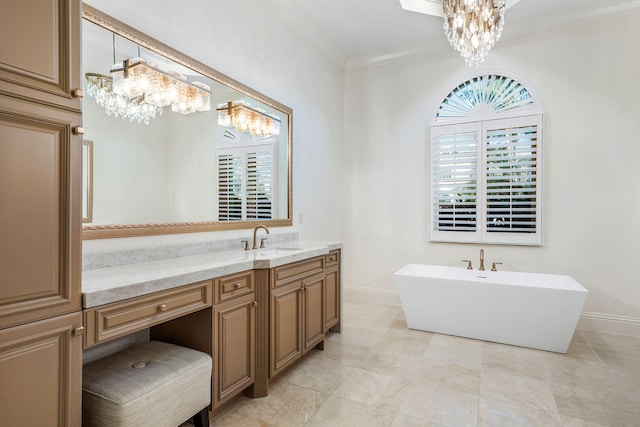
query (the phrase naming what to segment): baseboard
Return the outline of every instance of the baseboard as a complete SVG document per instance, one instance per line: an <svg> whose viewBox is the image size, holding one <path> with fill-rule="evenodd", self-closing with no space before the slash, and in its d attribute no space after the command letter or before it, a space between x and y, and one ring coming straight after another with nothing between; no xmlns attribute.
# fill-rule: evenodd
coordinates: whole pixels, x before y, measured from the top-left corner
<svg viewBox="0 0 640 427"><path fill-rule="evenodd" d="M579 321L578 329L592 330L601 332L635 336L636 337L640 337L640 318L624 316L620 316L601 313L587 312L583 312Z"/></svg>
<svg viewBox="0 0 640 427"><path fill-rule="evenodd" d="M631 352L640 354L640 318L624 316L620 316L601 313L583 312L579 321L577 328L582 336L584 341L595 347L620 351Z"/></svg>
<svg viewBox="0 0 640 427"><path fill-rule="evenodd" d="M384 289L367 287L355 286L344 286L343 289L346 293L350 291L360 292L367 295L367 300L372 302L376 302L388 304L400 305L399 295L397 290Z"/></svg>

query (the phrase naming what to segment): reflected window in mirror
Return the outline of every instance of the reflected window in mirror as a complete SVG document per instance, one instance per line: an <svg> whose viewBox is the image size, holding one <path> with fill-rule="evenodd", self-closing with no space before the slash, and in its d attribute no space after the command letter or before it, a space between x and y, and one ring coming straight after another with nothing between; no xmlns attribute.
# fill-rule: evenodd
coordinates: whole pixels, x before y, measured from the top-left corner
<svg viewBox="0 0 640 427"><path fill-rule="evenodd" d="M276 150L278 139L275 135L260 137L253 137L247 133L240 133L227 130L220 143L218 150L218 220L223 221L254 220L268 220L278 217L278 196Z"/></svg>

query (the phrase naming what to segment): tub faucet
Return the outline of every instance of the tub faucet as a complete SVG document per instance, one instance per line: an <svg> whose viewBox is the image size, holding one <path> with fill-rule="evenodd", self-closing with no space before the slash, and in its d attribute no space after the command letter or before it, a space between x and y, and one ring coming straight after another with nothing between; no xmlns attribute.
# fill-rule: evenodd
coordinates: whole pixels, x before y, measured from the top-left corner
<svg viewBox="0 0 640 427"><path fill-rule="evenodd" d="M265 230L267 234L270 234L269 230L266 226L262 225L258 225L258 226L254 228L253 238L253 242L252 249L256 249L258 248L257 243L257 238L256 240L257 235L257 231L261 228ZM264 238L261 243L261 247L264 247Z"/></svg>
<svg viewBox="0 0 640 427"><path fill-rule="evenodd" d="M479 269L480 271L484 271L485 270L484 263L484 251L482 248L480 251L480 264Z"/></svg>

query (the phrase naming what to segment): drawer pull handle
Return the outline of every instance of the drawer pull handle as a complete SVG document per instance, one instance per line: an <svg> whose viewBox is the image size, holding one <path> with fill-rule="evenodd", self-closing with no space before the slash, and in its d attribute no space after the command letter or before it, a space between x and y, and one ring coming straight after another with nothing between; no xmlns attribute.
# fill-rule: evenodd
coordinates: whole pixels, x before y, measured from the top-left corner
<svg viewBox="0 0 640 427"><path fill-rule="evenodd" d="M162 312L166 311L168 307L167 306L166 304L162 304L157 307L158 312Z"/></svg>
<svg viewBox="0 0 640 427"><path fill-rule="evenodd" d="M238 289L242 286L241 285L240 283L236 283L233 285L234 289Z"/></svg>

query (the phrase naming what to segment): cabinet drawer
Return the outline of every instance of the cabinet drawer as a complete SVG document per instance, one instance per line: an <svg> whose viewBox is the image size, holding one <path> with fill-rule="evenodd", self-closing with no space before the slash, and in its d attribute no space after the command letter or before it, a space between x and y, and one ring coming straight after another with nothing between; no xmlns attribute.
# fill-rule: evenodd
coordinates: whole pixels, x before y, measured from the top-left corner
<svg viewBox="0 0 640 427"><path fill-rule="evenodd" d="M288 284L295 280L299 280L319 273L323 273L324 270L325 256L321 256L297 262L274 268L274 273L275 275L273 283L273 288Z"/></svg>
<svg viewBox="0 0 640 427"><path fill-rule="evenodd" d="M250 293L254 291L254 282L253 271L248 271L219 278L214 280L214 304L226 301L230 299Z"/></svg>
<svg viewBox="0 0 640 427"><path fill-rule="evenodd" d="M335 265L338 265L340 261L340 256L339 251L334 251L329 253L329 254L325 256L325 266L328 267Z"/></svg>
<svg viewBox="0 0 640 427"><path fill-rule="evenodd" d="M85 324L86 328L85 343L85 348L125 335L203 309L212 305L212 281L206 281L198 283L102 306L85 311Z"/></svg>

